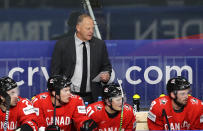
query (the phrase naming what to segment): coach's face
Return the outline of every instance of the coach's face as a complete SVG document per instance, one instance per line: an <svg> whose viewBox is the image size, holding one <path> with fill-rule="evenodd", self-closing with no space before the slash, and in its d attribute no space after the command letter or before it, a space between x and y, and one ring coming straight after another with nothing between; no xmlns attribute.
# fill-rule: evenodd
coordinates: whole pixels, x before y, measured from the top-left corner
<svg viewBox="0 0 203 131"><path fill-rule="evenodd" d="M94 24L92 19L88 17L87 17L83 19L81 23L80 21L79 25L78 23L76 27L77 31L77 37L83 41L85 42L91 40L94 32Z"/></svg>

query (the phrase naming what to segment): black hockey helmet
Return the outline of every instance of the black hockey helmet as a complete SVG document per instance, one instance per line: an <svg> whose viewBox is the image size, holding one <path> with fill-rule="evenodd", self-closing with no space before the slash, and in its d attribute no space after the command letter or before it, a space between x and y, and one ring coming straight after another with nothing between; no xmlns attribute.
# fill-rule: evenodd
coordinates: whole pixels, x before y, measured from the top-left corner
<svg viewBox="0 0 203 131"><path fill-rule="evenodd" d="M174 91L180 90L184 90L190 88L190 84L187 80L186 78L179 76L177 77L172 78L168 81L167 86L167 90L168 94L169 94Z"/></svg>
<svg viewBox="0 0 203 131"><path fill-rule="evenodd" d="M6 97L4 96L8 93L6 92L17 87L17 83L12 79L11 78L6 76L7 77L4 77L0 78L0 95L4 97Z"/></svg>
<svg viewBox="0 0 203 131"><path fill-rule="evenodd" d="M60 93L60 90L66 87L71 85L71 81L65 76L57 75L53 75L55 76L51 76L48 80L47 85L48 90L51 91L56 91L57 95L61 94Z"/></svg>
<svg viewBox="0 0 203 131"><path fill-rule="evenodd" d="M10 105L10 99L11 101L10 95L6 92L17 87L17 83L12 79L11 78L6 76L7 77L4 77L0 78L0 97L1 95L4 99L5 97L5 102L3 103L7 104L6 105L8 109ZM0 99L0 103L2 103L3 102L2 99Z"/></svg>
<svg viewBox="0 0 203 131"><path fill-rule="evenodd" d="M115 83L111 83L111 84L106 85L102 88L104 89L103 92L103 99L109 99L109 98L118 96L122 95L121 88L119 85L120 84Z"/></svg>

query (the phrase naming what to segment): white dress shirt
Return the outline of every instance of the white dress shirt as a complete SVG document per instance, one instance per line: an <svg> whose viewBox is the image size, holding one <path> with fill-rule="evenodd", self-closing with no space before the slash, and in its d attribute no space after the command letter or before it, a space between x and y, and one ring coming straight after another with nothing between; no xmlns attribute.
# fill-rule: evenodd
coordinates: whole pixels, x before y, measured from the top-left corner
<svg viewBox="0 0 203 131"><path fill-rule="evenodd" d="M71 79L72 83L73 86L71 90L74 92L80 92L80 88L82 80L83 64L83 46L82 42L84 42L78 38L75 32L74 38L75 36L75 40L76 54L76 63L74 73ZM87 53L87 64L88 68L87 77L87 81L86 92L91 92L90 83L90 46L88 41L86 42L84 43L86 43Z"/></svg>

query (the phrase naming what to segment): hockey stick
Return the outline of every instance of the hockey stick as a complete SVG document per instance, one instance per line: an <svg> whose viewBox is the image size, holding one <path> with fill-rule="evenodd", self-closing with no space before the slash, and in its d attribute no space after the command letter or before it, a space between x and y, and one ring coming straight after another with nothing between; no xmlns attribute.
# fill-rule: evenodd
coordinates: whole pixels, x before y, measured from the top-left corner
<svg viewBox="0 0 203 131"><path fill-rule="evenodd" d="M170 127L170 126L167 116L165 109L162 110L162 114L165 118L168 126L169 131L171 130Z"/></svg>
<svg viewBox="0 0 203 131"><path fill-rule="evenodd" d="M124 102L124 95L122 87L121 83L122 85L122 80L119 80L117 79L118 82L120 87L121 87L121 91L122 99L122 106L121 113L120 126L119 130L121 131L122 129L123 118L123 114Z"/></svg>
<svg viewBox="0 0 203 131"><path fill-rule="evenodd" d="M55 121L56 113L56 93L55 95L54 108L54 115L52 116L54 116L53 120L53 124L51 125L56 125Z"/></svg>
<svg viewBox="0 0 203 131"><path fill-rule="evenodd" d="M52 125L48 126L46 129L46 131L60 131L60 127L56 125L55 121L56 113L56 93L55 95L54 108L53 122Z"/></svg>
<svg viewBox="0 0 203 131"><path fill-rule="evenodd" d="M7 131L8 122L9 116L10 103L11 99L9 95L8 94L5 98L6 108L6 114L4 124L4 131Z"/></svg>
<svg viewBox="0 0 203 131"><path fill-rule="evenodd" d="M4 125L4 131L7 131L8 122L9 114L9 109L7 110L6 108L6 113Z"/></svg>

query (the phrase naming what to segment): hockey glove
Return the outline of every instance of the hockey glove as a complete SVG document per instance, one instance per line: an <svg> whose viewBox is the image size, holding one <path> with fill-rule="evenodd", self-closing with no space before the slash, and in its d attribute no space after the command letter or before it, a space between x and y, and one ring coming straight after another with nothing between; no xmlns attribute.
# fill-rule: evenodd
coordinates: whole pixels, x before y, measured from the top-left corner
<svg viewBox="0 0 203 131"><path fill-rule="evenodd" d="M20 131L33 131L33 129L30 125L26 124L23 124L22 126L21 124Z"/></svg>
<svg viewBox="0 0 203 131"><path fill-rule="evenodd" d="M49 125L46 129L45 131L60 131L60 127L56 125Z"/></svg>
<svg viewBox="0 0 203 131"><path fill-rule="evenodd" d="M83 122L83 126L79 129L81 129L81 131L93 131L93 129L97 128L97 125L95 121L91 119L90 119L88 120L87 120Z"/></svg>

